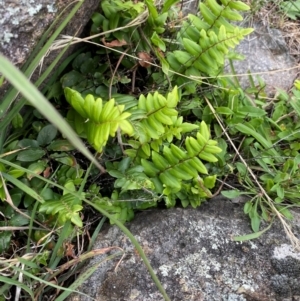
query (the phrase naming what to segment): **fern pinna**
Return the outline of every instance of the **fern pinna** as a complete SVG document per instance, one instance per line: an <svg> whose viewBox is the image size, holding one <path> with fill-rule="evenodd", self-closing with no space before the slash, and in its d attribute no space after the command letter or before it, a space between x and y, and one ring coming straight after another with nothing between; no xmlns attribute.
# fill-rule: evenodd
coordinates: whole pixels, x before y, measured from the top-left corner
<svg viewBox="0 0 300 301"><path fill-rule="evenodd" d="M128 143L133 147L126 150L125 152L132 160L132 165L141 165L143 169L143 180L145 180L145 174L153 184L153 188L146 187L157 195L161 195L165 199L167 206L174 206L176 199L181 199L183 206L191 204L195 207L198 206L203 199L210 196L209 189L214 187L214 182L217 177L208 177L208 170L202 161L213 162L219 161L214 155L223 151L217 146L217 142L211 139L209 129L205 123L195 124L184 122L182 116L178 117L178 111L176 108L179 101L178 89L176 87L165 97L157 92L140 97L136 110L143 110L144 116L141 120L133 122L133 127L135 130L134 136L135 140L130 139ZM180 143L185 136L184 146Z"/></svg>
<svg viewBox="0 0 300 301"><path fill-rule="evenodd" d="M233 48L247 35L254 30L250 28L241 28L230 23L230 21L240 21L244 19L239 13L250 9L249 7L241 1L225 0L219 1L223 4L218 4L216 0L207 0L199 3L199 15L188 14L188 20L183 22L180 30L177 35L177 44L181 45L183 49L167 52L167 59L171 69L186 76L192 76L200 80L202 75L216 76L221 70L224 65L225 59L231 48ZM182 84L186 81L179 77L178 84Z"/></svg>

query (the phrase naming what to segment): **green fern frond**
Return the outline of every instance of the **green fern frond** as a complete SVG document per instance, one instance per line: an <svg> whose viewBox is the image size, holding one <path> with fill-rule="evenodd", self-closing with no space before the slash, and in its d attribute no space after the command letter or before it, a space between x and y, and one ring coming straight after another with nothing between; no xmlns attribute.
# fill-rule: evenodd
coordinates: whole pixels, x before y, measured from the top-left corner
<svg viewBox="0 0 300 301"><path fill-rule="evenodd" d="M178 112L176 106L179 102L177 87L175 87L172 92L169 93L166 98L157 92L153 94L148 94L147 97L141 96L138 103L136 110L132 110L132 115L136 115L134 111L138 111L143 116L141 120L135 119L139 121L134 124L136 140L130 140L126 142L133 148L125 150L125 153L134 160L138 159L137 163L140 163L141 158L146 159L151 156L151 149L158 153L165 142L170 143L173 141L174 137L180 141L182 138L182 134L190 132L199 128L199 126L185 122L183 122L183 116L177 117Z"/></svg>
<svg viewBox="0 0 300 301"><path fill-rule="evenodd" d="M223 25L226 29L227 32L234 31L236 27L228 22L231 21L242 21L243 18L239 11L245 11L250 9L250 7L240 1L226 0L221 1L222 5L218 4L216 0L207 0L204 2L200 2L199 6L202 18L202 21L206 23L210 26L209 29L221 27ZM208 30L207 26L202 29Z"/></svg>
<svg viewBox="0 0 300 301"><path fill-rule="evenodd" d="M222 25L214 31L208 31L201 29L199 33L199 40L197 41L192 40L183 29L182 36L182 42L184 50L173 51L173 55L179 63L187 67L187 70L193 68L211 76L216 75L224 64L226 56L230 48L235 48L244 37L252 32L252 29L241 29L237 27L227 33L225 25ZM171 61L168 61L173 68L173 58L171 55ZM194 70L194 74L197 75L197 74Z"/></svg>
<svg viewBox="0 0 300 301"><path fill-rule="evenodd" d="M207 0L199 4L200 12L200 16L188 15L188 21L183 22L182 27L178 35L178 41L184 48L167 54L167 60L171 68L188 76L195 76L200 78L201 74L205 74L211 76L216 76L224 65L225 59L230 49L236 47L244 37L254 31L250 28L241 28L230 23L232 21L241 21L243 18L239 11L249 10L248 6L239 1L225 0L220 4L215 0ZM196 89L195 84L186 83L186 79L180 79L177 84L186 84L186 90L190 93L194 93Z"/></svg>
<svg viewBox="0 0 300 301"><path fill-rule="evenodd" d="M154 190L154 185L150 180L143 172L143 167L138 165L130 167L131 159L125 157L119 164L119 166L124 166L125 163L128 168L119 170L121 169L116 170L113 165L107 163L107 170L110 175L116 178L115 185L116 188L121 188L121 193L130 190L138 190L147 189Z"/></svg>
<svg viewBox="0 0 300 301"><path fill-rule="evenodd" d="M79 227L84 226L80 217L80 213L83 209L82 202L80 198L76 197L68 191L76 192L75 182L69 178L70 179L66 180L63 186L67 189L63 191L63 195L58 199L47 200L42 204L40 205L39 210L40 212L44 212L49 215L55 216L56 214L59 225L63 225L69 219L71 222Z"/></svg>
<svg viewBox="0 0 300 301"><path fill-rule="evenodd" d="M171 117L177 117L178 111L175 109L179 100L177 88L176 86L171 92L165 97L157 92L153 94L149 93L146 98L143 94L140 96L137 109L144 112L145 117L136 124L136 131L135 135L140 141L143 144L150 141L152 139L159 139L161 135L165 134L165 129L167 125L173 125L177 118L175 119Z"/></svg>
<svg viewBox="0 0 300 301"><path fill-rule="evenodd" d="M216 162L219 160L213 155L222 152L220 148L216 146L217 142L209 138L210 136L209 131L205 123L201 122L200 129L195 138L193 137L186 137L185 144L186 149L177 146L173 144L169 146L164 146L161 153L154 151L151 152L151 159L141 159L141 164L144 168L145 174L152 178L154 177L158 177L162 184L160 187L171 187L177 192L181 190L182 181L187 181L192 179L198 177L198 173L207 174L207 169L201 160L209 162ZM165 193L165 190L156 192L160 193Z"/></svg>
<svg viewBox="0 0 300 301"><path fill-rule="evenodd" d="M49 200L44 203L40 205L39 211L44 212L49 215L57 215L58 219L57 220L60 225L62 225L68 220L72 220L70 221L79 227L83 226L81 218L79 213L83 208L80 200L69 193L67 193L57 200Z"/></svg>
<svg viewBox="0 0 300 301"><path fill-rule="evenodd" d="M132 126L128 120L126 120L131 114L128 112L123 112L125 107L124 105L116 105L114 99L109 100L103 106L103 102L101 98L96 99L90 94L83 98L80 93L69 88L65 88L65 95L67 100L78 114L81 116L81 121L85 121L78 124L80 117L75 114L74 118L78 128L76 129L80 132L84 132L89 143L94 147L97 152L101 152L107 142L109 137L114 137L119 127L124 134L133 135L133 130Z"/></svg>

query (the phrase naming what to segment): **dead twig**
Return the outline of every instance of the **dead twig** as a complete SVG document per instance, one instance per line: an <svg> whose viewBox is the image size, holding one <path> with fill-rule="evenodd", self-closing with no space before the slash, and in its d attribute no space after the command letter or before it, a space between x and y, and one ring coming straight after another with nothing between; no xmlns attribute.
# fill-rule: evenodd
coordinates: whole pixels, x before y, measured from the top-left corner
<svg viewBox="0 0 300 301"><path fill-rule="evenodd" d="M232 141L225 128L222 122L211 103L210 102L206 97L204 97L207 103L223 131L242 163L243 163L259 189L262 196L264 196L268 203L271 209L277 216L281 222L286 233L288 238L290 239L292 245L294 249L300 250L300 243L299 239L295 236L290 227L286 222L283 217L283 216L276 208L273 203L273 201L262 186L255 175L252 170L249 166Z"/></svg>

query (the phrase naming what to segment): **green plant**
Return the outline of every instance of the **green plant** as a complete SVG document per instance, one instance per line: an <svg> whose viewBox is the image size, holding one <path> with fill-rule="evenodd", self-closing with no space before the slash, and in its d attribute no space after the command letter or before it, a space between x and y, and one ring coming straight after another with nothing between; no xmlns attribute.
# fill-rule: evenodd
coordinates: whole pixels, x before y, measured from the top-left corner
<svg viewBox="0 0 300 301"><path fill-rule="evenodd" d="M290 0L292 1L284 1L280 2L280 7L289 18L293 20L297 20L297 19L300 15L300 1L298 0L294 1Z"/></svg>
<svg viewBox="0 0 300 301"><path fill-rule="evenodd" d="M121 133L130 134L129 138L122 137L120 148L125 146L124 154L128 155L121 160L106 163L106 167L109 174L117 179L115 184L119 197L123 196L125 200L133 197L133 191L138 200L144 199L144 201L137 201L133 207L133 202L119 202L114 198L113 205L109 205L111 210L119 204L122 217L124 221L132 218L132 208L139 209L155 206L155 202L161 199L165 200L167 207L175 206L176 199L180 199L184 208L189 204L195 207L200 205L201 200L212 195L209 190L214 187L216 176L208 176L208 171L202 161L215 162L219 160L213 155L222 151L216 146L217 142L210 139L209 130L204 122L198 125L183 122L183 118L176 109L179 101L178 91L176 87L165 97L159 93L149 94L145 97L141 95L136 106L130 108L129 112L123 112L124 106L114 106L114 100L109 100L103 106L102 99L94 99L92 95L87 95L84 100L79 93L74 91L69 88L65 88L66 98L73 107L68 114L68 119L79 135L86 137L95 150L110 155L110 149L106 147L109 136L114 137L119 127L121 128ZM184 137L185 147L179 145ZM126 119L132 117L132 126ZM200 177L199 173L205 175L204 179Z"/></svg>
<svg viewBox="0 0 300 301"><path fill-rule="evenodd" d="M25 120L18 112L26 102L24 98L15 106L11 107L12 102L19 91L30 101L72 141L97 167L102 168L57 112L49 103L15 67L0 55L0 72L15 86L16 90L12 90L2 99L1 106L2 117L1 146L2 156L9 160L1 159L1 199L6 201L1 207L5 221L1 226L2 233L2 252L11 252L8 248L11 238L11 231L28 230L27 241L27 252L30 252L30 243L33 231L35 239L39 239L38 231L45 229L44 238L36 242L38 255L33 257L24 256L11 262L1 259L1 266L11 277L0 276L1 285L0 290L2 294L8 295L11 288L15 285L22 290L22 294L30 296L34 299L34 293L31 287L35 287L37 298L41 298L39 287L49 286L45 292L51 287L68 291L68 293L73 292L49 282L49 274L45 273L44 266L48 266L49 269L56 269L61 259L65 257L63 247L64 240L72 240L72 233L71 220L81 226L82 220L77 216L58 213L59 223L64 223L62 229L53 231L59 235L53 247L53 241L48 239L50 230L47 226L49 221L38 221L40 216L36 215L38 204L49 200L48 209L51 203L48 198L53 198L53 195L63 195L57 191L55 193L48 187L62 189L64 196L73 193L73 199L77 198L82 202L82 196L73 189L72 183L70 188L70 179L82 183L78 177L78 171L75 167L75 177L72 168L63 169L66 164L70 162L70 155L66 155L70 144L65 140L55 140L56 129L51 125L42 127L43 122L38 122L33 126L36 131L32 137L32 128L28 130L24 124ZM70 13L63 23L50 39L48 44L38 53L36 59L26 72L32 71L59 32L83 2L80 2ZM48 180L49 172L47 163L54 159L58 164L62 163L63 167L58 169L57 174L60 174L66 183L65 187L55 183L55 179ZM167 296L154 273L142 250L135 240L119 222L114 220L130 237L146 263L154 280L167 300ZM65 158L54 154L50 160L47 156L49 151L65 151ZM39 85L54 65L53 63L38 81ZM11 123L19 130L14 131L5 128ZM44 252L44 246L50 246L52 250L50 258L48 250ZM23 284L15 280L22 274ZM26 145L18 145L18 137L23 137L21 144ZM24 204L29 207L28 211L22 209ZM22 270L17 267L21 262L23 266ZM55 219L49 224L56 225ZM38 176L44 171L44 177ZM64 267L57 274L64 272ZM42 278L35 275L42 273ZM76 214L77 208L71 210ZM35 160L40 160L39 162L31 163ZM35 225L41 225L40 230ZM19 149L24 146L28 149ZM55 171L50 177L55 176ZM84 189L83 183L80 189ZM100 209L103 214L107 213Z"/></svg>
<svg viewBox="0 0 300 301"><path fill-rule="evenodd" d="M42 279L35 276L47 264L50 269L55 269L64 255L63 240L72 240L73 236L72 233L74 228L71 225L71 221L79 226L83 225L81 219L77 213L81 208L80 204L83 200L93 206L103 214L106 215L126 233L138 250L142 257L153 278L166 300L169 299L152 269L145 255L135 239L121 223L103 209L85 199L81 193L85 185L89 170L86 174L82 182L78 177L78 170L68 168L62 172L63 168L59 170L65 184L66 185L62 186L44 177L38 176L46 166L32 167L30 170L27 165L34 160L41 159L45 153L42 146L52 150L60 149L66 151L69 144L65 141L52 141L57 135L48 129L53 129L53 126L39 127L39 132L37 140L31 139L23 141L28 147L32 147L31 151L24 154L25 150L20 151L24 153L18 158L25 163L25 168L21 166L20 162L12 163L13 159L8 157L9 161L0 158L0 162L4 164L1 172L2 186L4 189L4 198L15 211L25 217L29 220L29 238L34 229L33 224L41 225L46 231L51 230L45 225L50 223L43 221L44 225L35 219L35 214L39 203L48 204L44 207L41 207L41 212L49 210L51 215L58 213L58 222L64 225L61 230L56 230L60 235L54 246L50 260L48 252L42 253L43 247L37 259L37 264L34 263L32 257L28 262L27 257L16 260L15 265L1 260L1 265L9 272L13 275L12 279L6 277L0 276L0 281L4 283L0 289L3 293L7 293L11 287L17 284L16 278L20 272L25 276L24 284L18 286L34 299L34 293L30 287L35 283L39 284L43 283L42 289L45 285L68 291L69 295L72 291L49 282L51 278L48 274ZM54 124L58 124L64 134L69 137L72 137L73 133L68 126L64 128L65 122L57 112L53 113L52 108L42 95L28 82L25 80L23 75L11 64L7 60L0 56L1 64L1 72L8 78L39 108L42 106L50 108L48 112L41 110ZM12 189L8 190L6 183L12 184L16 188L14 201L20 201L21 198L29 196L29 200L36 199L36 203L29 202L33 207L31 210L31 216L18 209L12 201L11 194L15 191ZM48 190L49 184L62 190L63 192L60 202L55 203L51 200L54 196L52 189ZM12 149L3 156L15 156L20 149L15 149L19 141L13 141L6 146ZM15 223L13 215L6 216L14 226L27 225L28 222L21 222L19 216L15 213L16 219ZM43 245L48 246L51 240L45 240L48 235L44 232L46 234L40 241L44 241ZM3 248L8 247L11 236L6 232L6 244ZM74 183L79 181L81 188L77 191L74 190ZM31 188L27 180L42 184L37 186L33 184L34 189ZM27 268L21 269L17 268L20 261ZM18 178L26 174L28 179L19 180ZM102 168L95 159L91 156L93 162L98 166ZM36 293L38 297L41 293L41 290L37 288ZM57 211L57 206L62 204L61 200L65 203ZM53 220L49 225L56 225L56 220ZM73 143L79 141L75 135ZM11 172L7 171L7 167L12 167ZM70 162L67 157L67 161L62 159L63 163ZM61 268L58 273L63 273L64 268ZM39 239L39 235L35 234L36 239ZM81 142L76 147L81 148ZM85 153L90 154L86 149ZM72 179L75 171L75 178ZM23 203L27 204L24 198ZM77 204L73 204L75 199ZM4 227L9 231L9 227ZM27 247L29 251L29 242ZM50 196L50 200L46 199ZM80 285L79 281L76 285ZM88 257L84 256L83 259Z"/></svg>
<svg viewBox="0 0 300 301"><path fill-rule="evenodd" d="M133 210L156 206L157 201L164 200L168 208L174 206L179 199L184 207L190 204L194 207L199 206L203 200L213 195L210 190L215 187L216 175L208 175L208 168L220 172L218 160L222 160L224 166L226 143L221 139L222 149L216 146L217 142L211 139L209 129L204 122L194 124L184 121L185 115L189 114L189 110L204 105L199 98L192 106L186 104L190 99L189 95L200 88L202 75L216 76L221 71L230 48L234 48L244 36L250 33L253 29L243 29L229 23L228 20L242 20L242 16L237 12L248 10L248 6L238 1L222 1L221 5L214 1L209 1L200 4L200 16L188 15L188 21L177 20L180 13L173 1L165 3L159 12L150 0L137 6L130 1L124 2L106 0L101 3L102 12L93 14L93 23L91 31L95 42L99 42L97 31L102 30L107 31L100 35L104 49L97 50L94 56L89 52L79 54L72 64L74 70L64 75L61 81L67 101L72 107L67 114L67 120L81 137L86 138L91 146L105 158L107 172L116 179L110 201L107 196L97 198L97 202L124 221L132 218ZM141 87L142 83L136 81L136 75L142 67L148 79L147 85L154 85L161 79L161 90L174 85L180 85L180 90L176 88L165 97L157 92L141 94L138 100L134 97L129 97L119 92L131 81L132 93L136 93L136 84ZM135 20L144 14L146 8L150 14L146 22L135 25ZM112 147L112 139L117 135L119 147ZM181 31L172 28L172 21L181 26ZM136 53L141 60L138 65L132 58ZM161 69L155 63L153 68L148 65L155 61L161 64ZM129 68L132 72L132 78L125 74ZM109 61L103 58L104 53L109 56ZM120 159L115 159L116 151ZM119 51L126 47L125 53ZM201 160L207 161L205 166Z"/></svg>
<svg viewBox="0 0 300 301"><path fill-rule="evenodd" d="M245 93L233 84L239 84L223 77L218 78L226 57L233 59L240 57L230 51L253 29L243 29L229 23L233 20L238 21L243 17L238 13L249 9L246 4L236 1L205 1L199 5L200 15L188 15L187 21L177 18L181 15L176 8L158 10L149 3L150 18L137 30L128 17L137 17L130 12L131 2L126 4L110 3L110 10L117 10L120 16L116 22L110 18L111 13L105 10L107 3L103 4L102 13L95 13L93 20L93 34L97 34L100 27L106 29L105 37L100 40L105 50L97 50L97 54L108 53L111 59L105 66L100 76L93 66L89 78L102 79L101 84L94 80L93 94L103 98L118 97L117 103L125 103L125 112L130 112L128 119L132 124L134 130L131 137L118 136L119 147L118 156L123 159L116 160L110 154L111 143L103 149L104 156L114 161L105 165L109 174L116 178L114 191L109 202L111 210L117 210L119 200L135 200L118 209L123 220L132 218L132 209L141 209L154 206L157 201L164 199L167 206L174 206L176 200L180 200L182 205L199 206L202 200L213 195L210 191L215 185L216 176L208 176L196 179L196 171L206 173L205 169L199 165L193 169L189 168L191 163L191 140L195 149L202 139L195 133L202 119L213 131L221 148L212 148L213 152L205 167L219 175L223 175L236 170L238 176L237 181L249 195L256 195L245 206L245 212L250 217L253 231L262 234L259 230L262 219L270 221L275 213L291 219L291 215L286 206L275 205L286 198L286 192L294 186L287 174L283 175L281 169L288 170L292 163L283 164L281 149L272 143L277 139L269 134L278 127L272 121L283 109L287 111L287 99L273 105L274 113L271 119L262 100L264 84L262 81L260 91L254 86ZM136 75L140 68L145 68L144 72L147 76L148 84L153 88L165 90L177 84L181 100L164 115L161 103L163 95L144 92L137 100L134 96L137 87L144 84L136 81ZM222 137L224 129L217 122L221 122L228 127L228 134L237 141L244 139L240 146L243 155L253 165L248 166L246 161L230 163L230 148ZM90 53L82 54L75 65L78 70L93 58ZM131 80L133 97L125 98L120 92ZM223 192L229 197L246 193L237 191ZM72 78L73 74L69 73L62 80L64 87L68 87L67 78ZM77 80L81 94L85 97L90 89L81 89L81 83ZM221 88L205 91L205 86L212 84ZM197 117L196 124L187 123L182 120ZM253 172L249 174L249 168L259 169L258 180ZM138 64L132 59L135 55L143 61ZM99 198L102 206L109 200ZM181 31L173 30L174 26L180 25ZM128 69L133 70L132 78L128 76ZM70 123L76 126L76 122L70 118ZM253 164L253 157L260 167ZM214 103L214 113L210 103ZM252 92L257 98L253 101ZM211 146L206 142L207 150ZM69 85L76 90L76 85ZM95 37L95 43L100 41ZM275 203L270 198L275 198Z"/></svg>
<svg viewBox="0 0 300 301"><path fill-rule="evenodd" d="M293 88L293 95L289 96L286 92L281 91L273 102L267 104L258 97L255 101L238 89L231 88L230 93L223 91L217 91L215 109L224 125L228 127L230 136L240 140L239 150L242 156L247 160L247 164L236 162L233 166L236 171L238 182L242 189L222 192L225 196L232 198L242 194L248 193L250 200L245 203L244 212L249 215L253 231L258 233L262 219L269 222L273 219L274 214L279 214L288 219L292 218L289 208L300 204L297 194L298 186L298 171L299 151L297 140L299 136L299 109L297 105L299 97L298 88ZM214 122L214 116L209 116L210 121ZM249 173L249 168L254 172Z"/></svg>
<svg viewBox="0 0 300 301"><path fill-rule="evenodd" d="M125 107L124 105L115 105L115 100L111 99L104 104L101 98L94 99L94 98L90 93L83 99L81 95L76 91L69 88L65 88L65 95L67 100L75 110L69 110L67 117L69 121L74 127L79 135L83 135L94 148L97 152L101 153L109 137L109 136L114 137L119 127L123 133L130 135L133 133L133 129L130 123L126 119L130 116L130 112L123 112Z"/></svg>
<svg viewBox="0 0 300 301"><path fill-rule="evenodd" d="M36 257L19 259L26 267L25 272L14 265L15 274L10 281L1 279L5 283L0 291L6 292L15 284L18 273L22 273L27 277L22 289L35 298L42 298L42 292L55 276L63 280L62 271L73 264L73 260L57 269L60 259L73 254L66 250L66 243L71 246L77 230L82 232L83 214L92 207L109 218L111 223L117 224L132 241L141 255L155 282L166 300L168 296L159 282L141 248L122 223L132 219L135 211L153 207L162 202L168 207L174 207L178 201L184 207L189 205L196 207L219 191L215 189L217 178L231 176L236 189L222 192L229 198L248 193L251 197L244 207L244 212L249 215L254 235L237 239L256 238L267 229L260 231L261 220L272 221L275 214L281 217L292 218L289 207L299 205L298 190L299 140L299 81L294 84L293 96L281 91L272 102L266 103L262 93L253 85L252 90L242 91L238 82L220 76L225 60L239 58L232 50L252 29L239 28L234 22L242 20L242 14L250 8L241 1L225 0L207 0L199 3L199 14L182 16L177 1L167 0L159 7L152 1L139 2L106 0L101 2L101 9L92 16L92 42L102 46L97 48L83 48L64 64L62 70L70 61L72 70L60 77L52 79L49 89L44 91L63 115L64 119L46 101L7 61L0 56L0 70L52 124L48 124L36 110L30 107L26 116L17 113L25 101L11 110L1 125L4 130L9 123L14 127L2 139L0 198L11 204L3 203L1 208L5 218L4 227L29 227L28 237L35 239L41 250ZM13 233L8 231L1 237L5 242L2 251L8 250ZM6 97L2 107L7 111L16 91ZM87 165L77 150L81 151L93 164ZM45 276L39 285L37 274L43 272ZM44 272L46 268L56 270L52 275ZM80 256L79 261L92 255L88 253ZM53 236L49 237L50 229L57 228ZM59 301L71 291L66 289ZM84 144L78 140L78 136L85 140ZM240 161L232 155L236 151ZM62 288L51 283L51 287Z"/></svg>

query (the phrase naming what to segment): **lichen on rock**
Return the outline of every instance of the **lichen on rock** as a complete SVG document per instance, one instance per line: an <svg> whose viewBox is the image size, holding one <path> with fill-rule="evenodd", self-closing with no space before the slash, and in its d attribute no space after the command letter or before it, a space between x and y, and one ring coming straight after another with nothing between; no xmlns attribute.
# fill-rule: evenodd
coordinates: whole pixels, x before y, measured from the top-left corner
<svg viewBox="0 0 300 301"><path fill-rule="evenodd" d="M289 243L279 222L275 223L267 233L254 241L240 242L233 241L233 236L249 233L251 229L248 219L243 214L241 208L242 204L234 204L223 199L209 201L196 210L179 208L166 210L154 210L138 214L134 221L128 225L129 229L139 241L150 261L155 271L172 301L180 301L184 300L195 301L218 301L222 300L241 301L278 301L285 297L285 301L290 301L298 292L299 275L297 273L298 266L291 256L281 259L275 258L272 254L277 254L282 246ZM163 300L139 256L123 233L115 227L111 227L99 236L95 248L100 248L110 246L118 246L126 250L126 257L121 263L119 272L114 272L114 268L117 262L109 261L105 262L79 290L98 300L115 300L156 301ZM112 283L118 283L119 299L115 299L111 294ZM106 257L93 259L90 263L90 267ZM300 219L300 214L295 211L295 225ZM81 301L93 300L83 296L76 296ZM124 270L133 274L129 275L125 276Z"/></svg>

